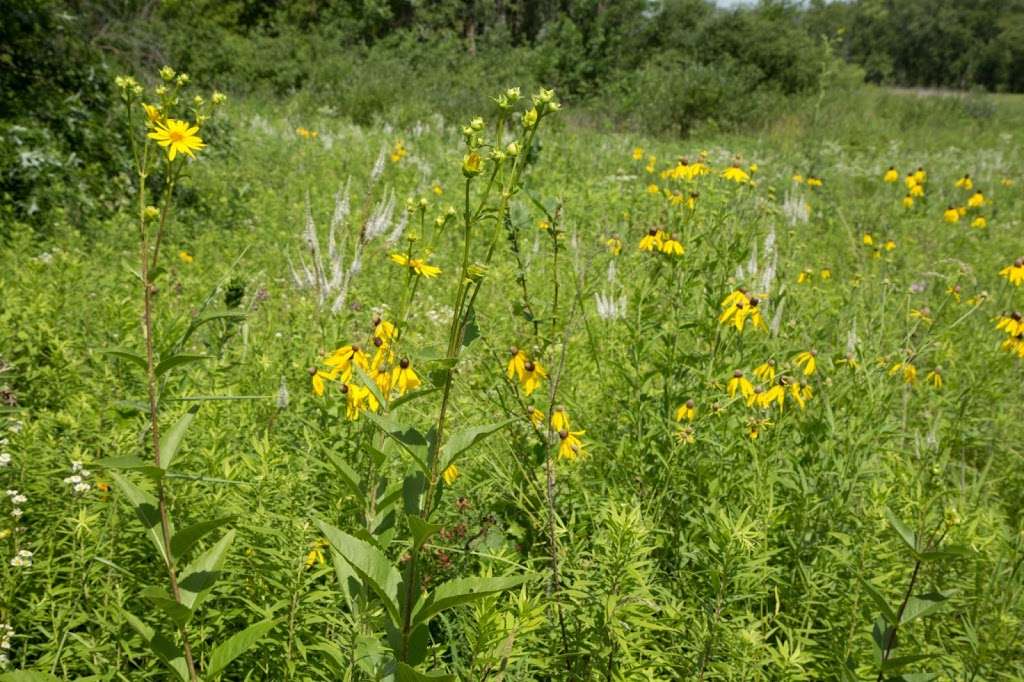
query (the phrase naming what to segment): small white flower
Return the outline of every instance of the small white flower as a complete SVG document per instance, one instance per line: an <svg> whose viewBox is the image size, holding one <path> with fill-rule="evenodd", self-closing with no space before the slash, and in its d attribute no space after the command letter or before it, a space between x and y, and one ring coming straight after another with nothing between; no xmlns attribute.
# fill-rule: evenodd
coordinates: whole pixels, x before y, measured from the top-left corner
<svg viewBox="0 0 1024 682"><path fill-rule="evenodd" d="M282 376L278 393L276 399L276 405L279 410L283 410L287 408L289 403L289 393L284 375Z"/></svg>
<svg viewBox="0 0 1024 682"><path fill-rule="evenodd" d="M10 453L0 453L0 467L6 467L10 465L12 460L12 457Z"/></svg>
<svg viewBox="0 0 1024 682"><path fill-rule="evenodd" d="M71 464L71 468L73 473L77 473L83 469L83 465L82 461L74 460Z"/></svg>
<svg viewBox="0 0 1024 682"><path fill-rule="evenodd" d="M15 557L11 559L10 566L19 567L31 567L33 554L31 551L25 550L19 550Z"/></svg>
<svg viewBox="0 0 1024 682"><path fill-rule="evenodd" d="M79 494L83 494L87 492L92 488L91 484L85 482L81 482L74 485L73 489L75 493Z"/></svg>
<svg viewBox="0 0 1024 682"><path fill-rule="evenodd" d="M27 497L22 494L17 494L13 496L12 495L11 500L12 504L17 505L23 504L27 502Z"/></svg>
<svg viewBox="0 0 1024 682"><path fill-rule="evenodd" d="M11 512L11 516L16 519L20 519L23 514L23 510L19 508L14 508Z"/></svg>
<svg viewBox="0 0 1024 682"><path fill-rule="evenodd" d="M12 489L8 489L7 491L6 489L6 495L9 497L13 497L19 494L17 490Z"/></svg>

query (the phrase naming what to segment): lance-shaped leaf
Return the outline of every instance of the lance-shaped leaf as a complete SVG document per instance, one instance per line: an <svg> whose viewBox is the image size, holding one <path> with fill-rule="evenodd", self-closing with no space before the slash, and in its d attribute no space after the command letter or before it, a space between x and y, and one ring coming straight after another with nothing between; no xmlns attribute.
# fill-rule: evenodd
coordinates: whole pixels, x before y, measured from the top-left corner
<svg viewBox="0 0 1024 682"><path fill-rule="evenodd" d="M220 575L226 556L227 551L235 536L235 531L231 530L215 544L194 559L182 573L179 580L182 603L194 611L206 597Z"/></svg>
<svg viewBox="0 0 1024 682"><path fill-rule="evenodd" d="M117 473L111 472L111 477L115 484L133 506L137 515L144 527L147 536L151 541L160 557L167 563L169 559L164 545L158 503L157 499L151 494L140 489L125 477Z"/></svg>
<svg viewBox="0 0 1024 682"><path fill-rule="evenodd" d="M875 586L862 577L859 577L860 581L876 605L881 611L887 623L894 624L896 620L896 613L885 598Z"/></svg>
<svg viewBox="0 0 1024 682"><path fill-rule="evenodd" d="M198 410L198 406L194 406L179 418L179 419L171 428L164 433L160 440L160 467L165 470L169 469L171 463L179 448L184 437L185 433L193 421Z"/></svg>
<svg viewBox="0 0 1024 682"><path fill-rule="evenodd" d="M220 675L232 661L252 647L262 638L277 624L278 620L265 620L254 624L236 633L214 648L210 653L205 678L212 679Z"/></svg>
<svg viewBox="0 0 1024 682"><path fill-rule="evenodd" d="M413 546L412 551L416 553L431 536L440 531L443 526L436 524L432 524L424 520L415 514L408 514L408 523L413 536Z"/></svg>
<svg viewBox="0 0 1024 682"><path fill-rule="evenodd" d="M58 678L48 673L36 671L18 670L0 674L0 682L59 682Z"/></svg>
<svg viewBox="0 0 1024 682"><path fill-rule="evenodd" d="M162 360L155 369L155 373L158 378L162 376L172 369L180 366L214 358L214 356L190 354L176 354Z"/></svg>
<svg viewBox="0 0 1024 682"><path fill-rule="evenodd" d="M911 596L908 600L901 617L900 623L905 624L917 619L926 617L937 611L941 608L953 591L938 593L940 592Z"/></svg>
<svg viewBox="0 0 1024 682"><path fill-rule="evenodd" d="M174 349L180 349L197 329L205 324L220 319L235 321L245 320L246 315L244 312L232 311L234 312L211 313L202 315L194 320L174 345Z"/></svg>
<svg viewBox="0 0 1024 682"><path fill-rule="evenodd" d="M404 663L398 662L396 672L396 678L397 682L455 682L456 678L454 676L441 673L421 673Z"/></svg>
<svg viewBox="0 0 1024 682"><path fill-rule="evenodd" d="M383 601L392 620L396 625L401 622L398 605L398 594L401 577L400 573L381 551L369 543L348 534L318 519L316 523L331 545L359 575L363 582L375 592Z"/></svg>
<svg viewBox="0 0 1024 682"><path fill-rule="evenodd" d="M100 349L99 353L128 361L141 368L144 372L148 370L148 367L146 359L134 352L123 349L114 348L108 349Z"/></svg>
<svg viewBox="0 0 1024 682"><path fill-rule="evenodd" d="M415 463L425 475L429 475L427 464L428 439L415 428L401 424L389 415L377 415L371 412L366 412L366 416L380 429L410 455Z"/></svg>
<svg viewBox="0 0 1024 682"><path fill-rule="evenodd" d="M917 538L915 532L905 524L890 510L886 508L886 516L891 526L897 533L904 542L916 556L917 548Z"/></svg>
<svg viewBox="0 0 1024 682"><path fill-rule="evenodd" d="M136 456L129 455L124 456L104 458L95 462L96 466L109 469L134 470L156 481L164 476L164 471L149 461Z"/></svg>
<svg viewBox="0 0 1024 682"><path fill-rule="evenodd" d="M183 653L179 649L172 641L162 634L157 632L128 611L122 611L123 616L129 624L141 637L158 658L166 664L171 670L177 674L178 679L186 681L190 678Z"/></svg>
<svg viewBox="0 0 1024 682"><path fill-rule="evenodd" d="M171 540L171 551L175 560L180 560L196 542L209 532L221 526L232 519L234 515L230 515L211 520L200 522L186 528L182 529L175 533Z"/></svg>
<svg viewBox="0 0 1024 682"><path fill-rule="evenodd" d="M431 618L444 610L468 603L492 594L510 589L530 580L533 576L522 575L520 576L486 577L475 577L455 579L442 584L432 592L417 607L413 615L413 625L429 622Z"/></svg>
<svg viewBox="0 0 1024 682"><path fill-rule="evenodd" d="M452 435L441 449L439 471L444 471L464 452L493 433L512 423L513 419L469 428Z"/></svg>
<svg viewBox="0 0 1024 682"><path fill-rule="evenodd" d="M191 621L193 614L191 609L175 600L164 590L158 587L150 587L143 590L139 595L146 599L163 612L179 627L185 626Z"/></svg>

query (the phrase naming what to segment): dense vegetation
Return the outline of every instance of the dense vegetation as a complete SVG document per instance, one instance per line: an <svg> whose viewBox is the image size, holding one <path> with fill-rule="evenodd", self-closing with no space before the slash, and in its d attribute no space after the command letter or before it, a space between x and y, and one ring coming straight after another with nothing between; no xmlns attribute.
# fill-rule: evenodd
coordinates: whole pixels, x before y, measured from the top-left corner
<svg viewBox="0 0 1024 682"><path fill-rule="evenodd" d="M919 96L861 84L861 75L912 84L907 67L866 56L866 12L911 12L921 5L764 6L727 13L704 3L458 2L262 3L73 3L4 1L0 146L0 603L0 682L70 680L1012 680L1024 678L1024 534L1020 391L1024 358L1022 215L1024 100L1004 93ZM965 24L988 44L1013 27L1009 10L988 25ZM940 52L934 58L977 75L976 64ZM893 53L879 28L873 55Z"/></svg>

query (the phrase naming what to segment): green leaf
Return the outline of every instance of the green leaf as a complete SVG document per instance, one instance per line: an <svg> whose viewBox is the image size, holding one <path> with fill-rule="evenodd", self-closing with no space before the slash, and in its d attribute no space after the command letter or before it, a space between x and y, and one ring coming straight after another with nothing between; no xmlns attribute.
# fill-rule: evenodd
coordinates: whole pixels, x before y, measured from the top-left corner
<svg viewBox="0 0 1024 682"><path fill-rule="evenodd" d="M145 358L138 354L124 349L113 348L107 349L99 349L99 353L128 361L141 368L144 372L148 371L148 366Z"/></svg>
<svg viewBox="0 0 1024 682"><path fill-rule="evenodd" d="M365 495L361 487L361 476L345 462L339 454L331 451L328 455L330 460L346 485L360 500L364 499Z"/></svg>
<svg viewBox="0 0 1024 682"><path fill-rule="evenodd" d="M160 467L165 470L168 469L181 444L185 433L193 421L198 410L198 406L194 406L179 418L179 419L171 428L164 433L160 440Z"/></svg>
<svg viewBox="0 0 1024 682"><path fill-rule="evenodd" d="M529 575L519 576L487 577L473 577L456 579L444 583L437 588L418 606L413 615L413 625L427 622L434 616L447 609L466 604L489 595L516 587L534 577Z"/></svg>
<svg viewBox="0 0 1024 682"><path fill-rule="evenodd" d="M115 472L111 472L111 477L115 484L134 507L137 515L144 527L147 535L156 549L158 554L166 563L169 559L164 546L158 503L157 499L151 494L140 489L125 477Z"/></svg>
<svg viewBox="0 0 1024 682"><path fill-rule="evenodd" d="M935 592L910 597L902 614L900 623L905 624L917 619L926 617L938 611L953 592L939 593Z"/></svg>
<svg viewBox="0 0 1024 682"><path fill-rule="evenodd" d="M467 347L475 340L480 337L480 332L476 320L475 307L471 306L467 311L462 328L462 346Z"/></svg>
<svg viewBox="0 0 1024 682"><path fill-rule="evenodd" d="M58 678L48 673L35 671L19 670L0 674L0 682L59 682Z"/></svg>
<svg viewBox="0 0 1024 682"><path fill-rule="evenodd" d="M441 673L421 673L404 663L398 662L396 672L396 678L397 682L455 682L456 678L454 676Z"/></svg>
<svg viewBox="0 0 1024 682"><path fill-rule="evenodd" d="M277 624L278 620L265 620L249 626L241 631L236 633L220 644L213 648L210 654L205 677L212 678L219 676L233 660L256 644L262 638Z"/></svg>
<svg viewBox="0 0 1024 682"><path fill-rule="evenodd" d="M452 435L441 449L440 456L441 463L438 470L443 471L449 466L464 452L493 433L512 423L513 419L469 428Z"/></svg>
<svg viewBox="0 0 1024 682"><path fill-rule="evenodd" d="M179 581L182 603L193 610L204 600L218 578L226 558L227 551L235 536L235 531L231 530L222 537L219 541L193 560L180 576Z"/></svg>
<svg viewBox="0 0 1024 682"><path fill-rule="evenodd" d="M917 550L917 538L915 532L903 523L888 507L885 512L891 526L897 533L908 547L916 554Z"/></svg>
<svg viewBox="0 0 1024 682"><path fill-rule="evenodd" d="M892 624L896 622L896 614L885 598L876 587L861 576L860 581L876 605L881 611L887 623Z"/></svg>
<svg viewBox="0 0 1024 682"><path fill-rule="evenodd" d="M959 558L970 555L974 552L969 547L958 545L948 545L933 550L922 552L919 555L922 560L937 560L955 558Z"/></svg>
<svg viewBox="0 0 1024 682"><path fill-rule="evenodd" d="M380 391L379 387L375 381L360 367L353 363L353 367L355 372L363 383L380 405L384 406L388 405L388 402Z"/></svg>
<svg viewBox="0 0 1024 682"><path fill-rule="evenodd" d="M149 587L141 591L140 596L146 599L159 609L166 615L179 627L186 625L191 621L193 614L191 609L175 600L164 590L158 587Z"/></svg>
<svg viewBox="0 0 1024 682"><path fill-rule="evenodd" d="M164 474L163 470L157 467L151 462L136 456L120 456L100 459L94 463L97 466L108 469L135 470L154 480L160 479Z"/></svg>
<svg viewBox="0 0 1024 682"><path fill-rule="evenodd" d="M383 553L371 544L350 535L318 519L316 524L334 549L348 562L361 578L384 602L392 621L397 625L401 622L398 604L398 592L401 581L401 575Z"/></svg>
<svg viewBox="0 0 1024 682"><path fill-rule="evenodd" d="M413 552L417 552L430 537L442 529L443 526L429 523L415 514L408 514L408 523L413 536Z"/></svg>
<svg viewBox="0 0 1024 682"><path fill-rule="evenodd" d="M209 532L219 527L230 520L234 518L234 514L215 519L194 524L177 532L171 539L171 549L172 555L176 560L180 560L196 542Z"/></svg>
<svg viewBox="0 0 1024 682"><path fill-rule="evenodd" d="M405 404L439 391L438 386L432 386L415 391L410 392L393 399L388 405L388 409L392 411Z"/></svg>
<svg viewBox="0 0 1024 682"><path fill-rule="evenodd" d="M889 658L881 665L881 671L888 672L898 671L899 669L908 665L933 658L935 657L930 654L915 654Z"/></svg>
<svg viewBox="0 0 1024 682"><path fill-rule="evenodd" d="M245 312L233 311L234 312L212 313L203 315L193 321L184 333L174 345L174 348L181 348L194 332L205 324L219 319L234 320L244 320L246 316Z"/></svg>
<svg viewBox="0 0 1024 682"><path fill-rule="evenodd" d="M215 359L215 356L188 354L177 354L162 360L155 369L155 373L158 378L161 377L170 370L180 366L210 359Z"/></svg>
<svg viewBox="0 0 1024 682"><path fill-rule="evenodd" d="M378 415L371 412L365 412L366 416L380 429L410 455L425 476L429 476L429 469L426 462L427 458L428 442L425 436L414 428L399 423L391 415Z"/></svg>
<svg viewBox="0 0 1024 682"><path fill-rule="evenodd" d="M189 677L187 666L183 654L173 642L144 623L130 612L122 610L122 614L131 627L139 634L156 656L175 672L180 680L187 681Z"/></svg>

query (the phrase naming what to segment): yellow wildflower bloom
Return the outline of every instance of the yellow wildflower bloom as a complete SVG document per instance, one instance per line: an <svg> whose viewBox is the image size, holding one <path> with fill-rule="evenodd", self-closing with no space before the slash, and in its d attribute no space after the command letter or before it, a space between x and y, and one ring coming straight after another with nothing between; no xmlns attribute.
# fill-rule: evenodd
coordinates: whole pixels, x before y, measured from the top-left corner
<svg viewBox="0 0 1024 682"><path fill-rule="evenodd" d="M983 216L976 216L970 224L971 227L977 229L983 229L987 227L987 219Z"/></svg>
<svg viewBox="0 0 1024 682"><path fill-rule="evenodd" d="M765 409L771 408L774 403L782 411L785 401L785 390L783 386L779 384L775 384L770 388L759 395L757 401L759 406Z"/></svg>
<svg viewBox="0 0 1024 682"><path fill-rule="evenodd" d="M656 156L652 155L648 157L648 162L644 170L649 174L654 173L656 162Z"/></svg>
<svg viewBox="0 0 1024 682"><path fill-rule="evenodd" d="M816 370L816 356L817 354L815 350L811 350L802 352L796 355L793 360L798 366L802 366L804 376L810 376L814 374Z"/></svg>
<svg viewBox="0 0 1024 682"><path fill-rule="evenodd" d="M409 390L413 390L420 386L422 382L411 366L408 358L403 358L399 363L399 365L393 369L391 381L392 385L403 395Z"/></svg>
<svg viewBox="0 0 1024 682"><path fill-rule="evenodd" d="M1016 259L1012 264L1000 270L999 275L1005 278L1015 286L1020 286L1024 281L1024 257Z"/></svg>
<svg viewBox="0 0 1024 682"><path fill-rule="evenodd" d="M739 183L744 183L749 182L750 176L735 163L723 171L721 175L724 179Z"/></svg>
<svg viewBox="0 0 1024 682"><path fill-rule="evenodd" d="M917 170L913 174L914 179L918 184L922 184L926 181L927 175L926 171L920 165Z"/></svg>
<svg viewBox="0 0 1024 682"><path fill-rule="evenodd" d="M1004 331L1008 336L1015 337L1024 334L1024 320L1019 312L1003 313L997 320L996 329L999 331Z"/></svg>
<svg viewBox="0 0 1024 682"><path fill-rule="evenodd" d="M150 104L143 103L142 106L145 112L147 119L146 123L147 127L153 127L162 121L163 117L158 107Z"/></svg>
<svg viewBox="0 0 1024 682"><path fill-rule="evenodd" d="M650 229L646 235L641 240L639 244L639 250L651 252L661 250L662 245L667 235L661 229Z"/></svg>
<svg viewBox="0 0 1024 682"><path fill-rule="evenodd" d="M914 201L914 197L908 194L902 199L902 203L903 207L908 208L912 208Z"/></svg>
<svg viewBox="0 0 1024 682"><path fill-rule="evenodd" d="M146 136L154 140L165 149L169 160L173 161L179 153L195 158L194 152L202 149L206 146L198 135L199 127L177 119L169 119L154 124L154 130Z"/></svg>
<svg viewBox="0 0 1024 682"><path fill-rule="evenodd" d="M797 283L802 284L810 282L813 277L813 271L805 269L798 273Z"/></svg>
<svg viewBox="0 0 1024 682"><path fill-rule="evenodd" d="M367 400L372 394L367 388L354 384L342 383L341 390L346 399L346 416L348 420L353 421L357 420L360 414L365 408L365 404Z"/></svg>
<svg viewBox="0 0 1024 682"><path fill-rule="evenodd" d="M695 417L695 403L692 399L688 399L685 403L678 407L675 413L675 418L677 422L688 421L693 421Z"/></svg>
<svg viewBox="0 0 1024 682"><path fill-rule="evenodd" d="M812 187L820 187L823 185L823 181L819 178L815 176L808 176L806 182L807 186Z"/></svg>
<svg viewBox="0 0 1024 682"><path fill-rule="evenodd" d="M890 166L883 176L883 181L887 183L894 183L898 181L899 177L898 171L896 170L894 166Z"/></svg>
<svg viewBox="0 0 1024 682"><path fill-rule="evenodd" d="M184 250L179 252L178 256L181 261L187 264L191 264L194 260L193 256Z"/></svg>
<svg viewBox="0 0 1024 682"><path fill-rule="evenodd" d="M955 223L959 221L961 216L957 208L953 206L949 206L943 213L943 217L945 221L951 223Z"/></svg>
<svg viewBox="0 0 1024 682"><path fill-rule="evenodd" d="M615 256L620 255L623 244L621 239L617 235L613 235L605 240L605 244L611 254Z"/></svg>
<svg viewBox="0 0 1024 682"><path fill-rule="evenodd" d="M926 375L926 381L932 385L936 389L941 389L943 382L941 367L936 367Z"/></svg>
<svg viewBox="0 0 1024 682"><path fill-rule="evenodd" d="M684 254L684 246L676 238L674 234L664 239L661 244L660 247L661 252L669 255L680 256Z"/></svg>
<svg viewBox="0 0 1024 682"><path fill-rule="evenodd" d="M524 392L527 396L531 395L540 385L541 381L547 377L546 371L539 362L531 361L527 360L524 365L524 372L521 378L521 381Z"/></svg>
<svg viewBox="0 0 1024 682"><path fill-rule="evenodd" d="M559 457L571 460L575 460L579 456L583 454L584 443L577 436L584 435L584 431L571 432L564 430L559 432L560 443L558 453Z"/></svg>
<svg viewBox="0 0 1024 682"><path fill-rule="evenodd" d="M750 320L751 326L755 329L767 330L767 326L764 321L759 308L760 299L756 296L750 296L743 290L737 289L723 300L722 305L723 311L719 318L719 323L735 326L738 332L742 332L747 321Z"/></svg>
<svg viewBox="0 0 1024 682"><path fill-rule="evenodd" d="M638 161L642 160L644 156L644 152L643 148L639 147L635 147L632 152L632 157L634 161Z"/></svg>
<svg viewBox="0 0 1024 682"><path fill-rule="evenodd" d="M910 190L917 186L918 186L918 182L912 173L906 176L904 182L907 189Z"/></svg>
<svg viewBox="0 0 1024 682"><path fill-rule="evenodd" d="M776 374L775 364L774 360L768 360L754 369L753 373L757 379L766 383L771 383L774 381Z"/></svg>
<svg viewBox="0 0 1024 682"><path fill-rule="evenodd" d="M822 268L819 273L820 278L823 280L829 280L832 275L830 268Z"/></svg>
<svg viewBox="0 0 1024 682"><path fill-rule="evenodd" d="M972 196L968 198L967 203L967 208L976 208L985 205L986 201L984 196L982 192L978 189Z"/></svg>
<svg viewBox="0 0 1024 682"><path fill-rule="evenodd" d="M914 197L922 197L925 195L924 186L919 184L918 184L909 189L909 196Z"/></svg>
<svg viewBox="0 0 1024 682"><path fill-rule="evenodd" d="M369 366L369 361L366 355L359 346L352 344L348 344L336 350L324 360L324 364L332 368L332 373L342 373L346 381L350 377L352 365L358 365L362 370L367 370Z"/></svg>
<svg viewBox="0 0 1024 682"><path fill-rule="evenodd" d="M1016 355L1024 360L1024 333L1013 337L1009 337L1002 342L1001 348L1006 351Z"/></svg>
<svg viewBox="0 0 1024 682"><path fill-rule="evenodd" d="M315 370L312 375L312 385L314 393L318 397L323 397L326 388L324 380L334 380L335 377L331 374L320 370Z"/></svg>
<svg viewBox="0 0 1024 682"><path fill-rule="evenodd" d="M730 398L735 398L738 391L744 398L748 398L754 394L754 386L744 376L742 371L737 369L733 374L727 385L727 391Z"/></svg>
<svg viewBox="0 0 1024 682"><path fill-rule="evenodd" d="M543 424L545 417L544 413L535 407L530 406L528 413L528 418L535 428L539 428Z"/></svg>
<svg viewBox="0 0 1024 682"><path fill-rule="evenodd" d="M451 486L459 476L459 471L455 464L451 464L442 472L442 478L447 486Z"/></svg>
<svg viewBox="0 0 1024 682"><path fill-rule="evenodd" d="M895 363L889 370L889 375L894 376L901 373L906 384L914 384L917 377L917 369L915 365L908 361L908 362Z"/></svg>
<svg viewBox="0 0 1024 682"><path fill-rule="evenodd" d="M649 194L655 195L660 193L660 189L657 184L652 183L647 186L646 191Z"/></svg>
<svg viewBox="0 0 1024 682"><path fill-rule="evenodd" d="M403 159L408 153L403 140L396 140L390 152L390 159L393 163L397 163Z"/></svg>
<svg viewBox="0 0 1024 682"><path fill-rule="evenodd" d="M551 427L557 432L570 430L570 423L568 414L563 407L557 406L552 410L551 423L550 421Z"/></svg>
<svg viewBox="0 0 1024 682"><path fill-rule="evenodd" d="M862 239L862 243L867 246L871 246L875 243L871 233L864 233Z"/></svg>
<svg viewBox="0 0 1024 682"><path fill-rule="evenodd" d="M973 189L973 182L969 174L965 174L955 182L955 187L962 189L969 190Z"/></svg>
<svg viewBox="0 0 1024 682"><path fill-rule="evenodd" d="M797 173L792 176L792 180L794 183L801 184L804 182L804 178L801 174Z"/></svg>
<svg viewBox="0 0 1024 682"><path fill-rule="evenodd" d="M407 255L395 253L390 255L390 259L398 265L409 267L418 275L428 278L433 278L439 275L443 271L438 267L428 264L424 259L410 258Z"/></svg>
<svg viewBox="0 0 1024 682"><path fill-rule="evenodd" d="M313 543L312 548L308 553L305 562L305 567L310 568L315 565L324 566L326 562L323 550L329 546L329 544L326 540L322 538Z"/></svg>
<svg viewBox="0 0 1024 682"><path fill-rule="evenodd" d="M895 241L890 239L885 242L883 246L886 251L891 251L895 249L897 245Z"/></svg>
<svg viewBox="0 0 1024 682"><path fill-rule="evenodd" d="M507 365L506 375L509 379L518 378L518 380L523 381L525 373L525 366L528 361L526 354L516 346L510 347L510 358Z"/></svg>

